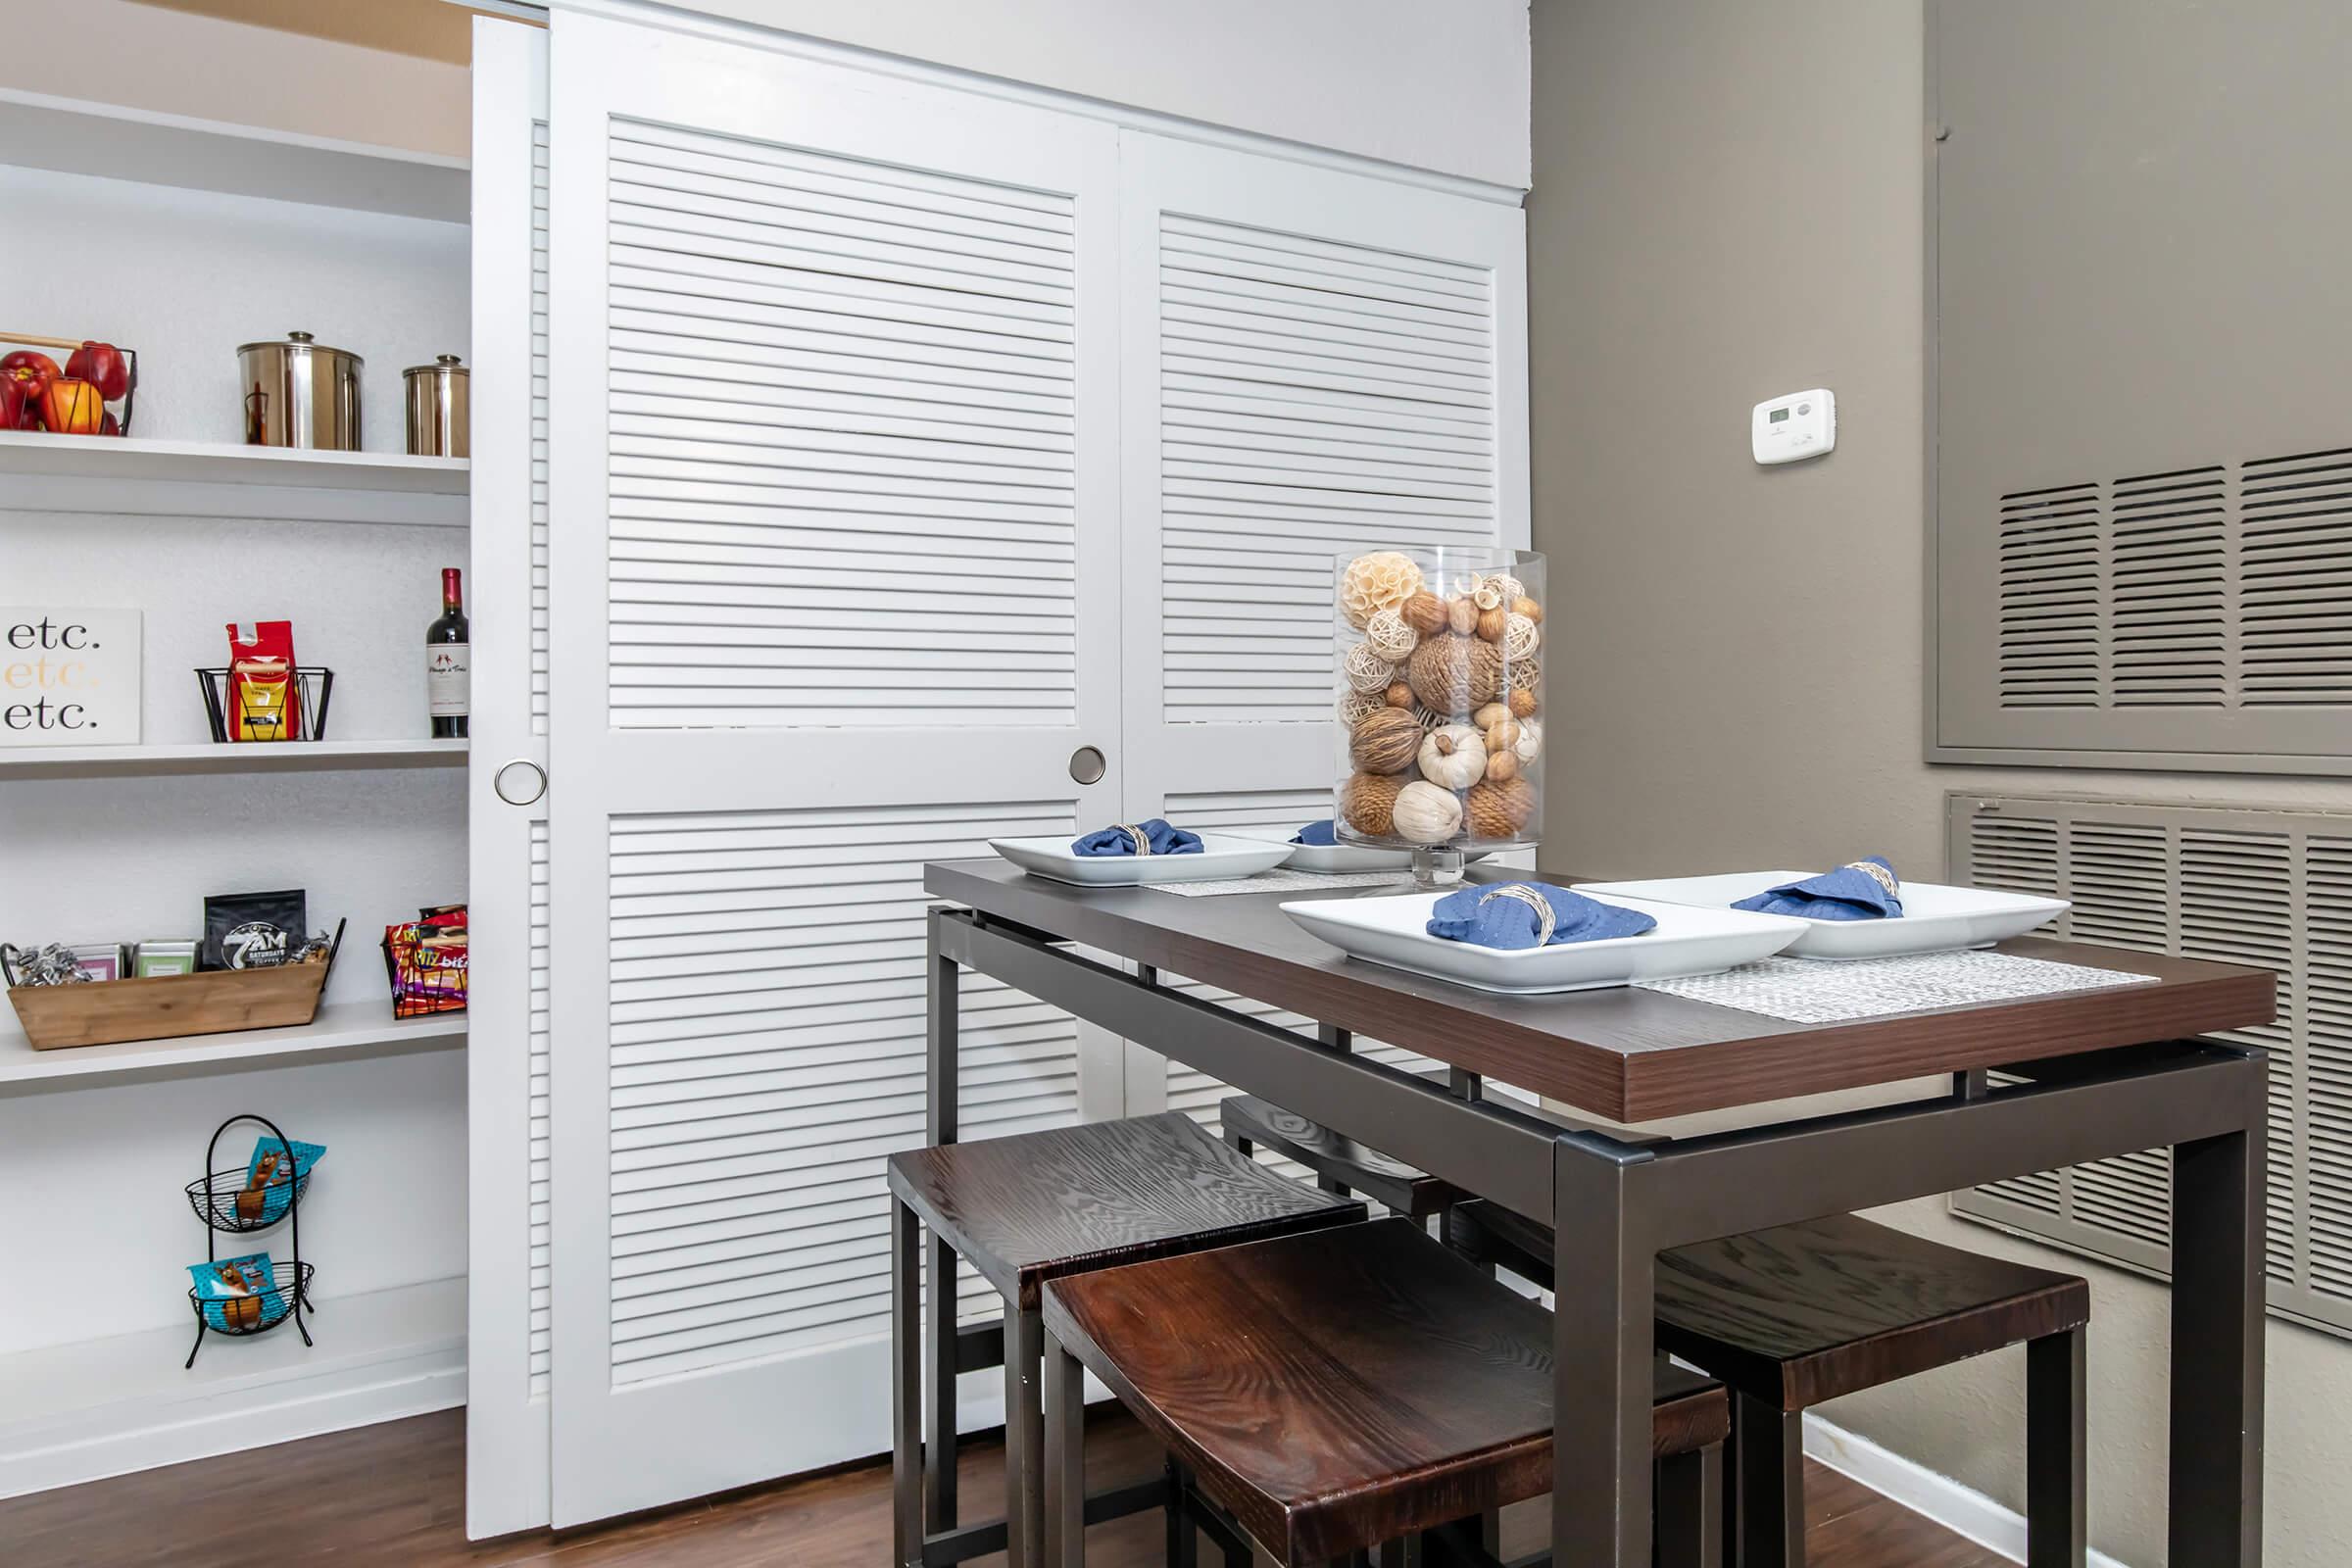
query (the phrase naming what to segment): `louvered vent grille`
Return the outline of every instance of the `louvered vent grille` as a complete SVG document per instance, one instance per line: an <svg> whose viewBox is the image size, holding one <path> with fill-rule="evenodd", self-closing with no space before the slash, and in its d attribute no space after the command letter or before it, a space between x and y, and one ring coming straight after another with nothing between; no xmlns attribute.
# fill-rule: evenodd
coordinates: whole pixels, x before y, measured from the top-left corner
<svg viewBox="0 0 2352 1568"><path fill-rule="evenodd" d="M2268 968L2277 975L2277 1021L2221 1036L2270 1053L2267 1270L2272 1309L2300 1321L2352 1335L2352 814L2148 805L2050 797L1955 796L1950 797L1950 858L1958 881L2017 891L2055 894L2075 902L2056 929L2062 938ZM1978 1188L1954 1197L1954 1209L2144 1270L2164 1272L2169 1242L2169 1160L2162 1152L2147 1152Z"/></svg>
<svg viewBox="0 0 2352 1568"><path fill-rule="evenodd" d="M1165 213L1161 220L1159 271L1164 711L1169 723L1324 721L1330 713L1332 556L1341 550L1424 545L1492 545L1497 534L1494 293L1491 270Z"/></svg>
<svg viewBox="0 0 2352 1568"><path fill-rule="evenodd" d="M2279 709L2352 704L2352 448L2011 493L2000 497L1997 555L1999 706L2005 709Z"/></svg>
<svg viewBox="0 0 2352 1568"><path fill-rule="evenodd" d="M681 130L615 121L610 137L611 711L617 727L1067 724L1075 719L1075 217L1071 198Z"/></svg>
<svg viewBox="0 0 2352 1568"><path fill-rule="evenodd" d="M893 806L619 817L612 825L612 1378L626 1384L886 1333L888 1268L883 1155L921 1144L924 1134L925 861L983 856L988 836L1072 832L1067 802L970 806ZM961 1135L977 1139L1070 1124L1078 1118L1074 1024L1067 1015L973 973L961 987Z"/></svg>

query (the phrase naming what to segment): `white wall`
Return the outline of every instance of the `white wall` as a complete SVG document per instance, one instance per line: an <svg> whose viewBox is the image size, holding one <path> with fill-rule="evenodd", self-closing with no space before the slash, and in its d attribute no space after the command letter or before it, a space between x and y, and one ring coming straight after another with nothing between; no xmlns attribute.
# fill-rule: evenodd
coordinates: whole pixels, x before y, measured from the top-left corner
<svg viewBox="0 0 2352 1568"><path fill-rule="evenodd" d="M1529 180L1529 29L1525 0L678 0L681 8L1411 166L1521 187Z"/></svg>

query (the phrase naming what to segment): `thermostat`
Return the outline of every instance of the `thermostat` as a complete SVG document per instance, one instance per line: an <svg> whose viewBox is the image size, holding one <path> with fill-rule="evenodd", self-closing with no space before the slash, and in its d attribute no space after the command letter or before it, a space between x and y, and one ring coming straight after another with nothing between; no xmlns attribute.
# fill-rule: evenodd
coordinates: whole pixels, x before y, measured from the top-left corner
<svg viewBox="0 0 2352 1568"><path fill-rule="evenodd" d="M1835 396L1828 389L1815 389L1777 397L1755 405L1751 416L1751 438L1754 461L1761 465L1776 465L1824 456L1834 449L1836 441Z"/></svg>

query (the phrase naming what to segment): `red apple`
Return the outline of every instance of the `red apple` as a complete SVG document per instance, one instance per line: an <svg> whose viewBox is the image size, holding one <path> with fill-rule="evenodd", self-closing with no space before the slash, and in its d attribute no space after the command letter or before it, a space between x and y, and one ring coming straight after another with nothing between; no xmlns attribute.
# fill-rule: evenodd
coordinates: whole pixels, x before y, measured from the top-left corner
<svg viewBox="0 0 2352 1568"><path fill-rule="evenodd" d="M14 430L19 428L26 403L25 383L12 377L0 376L0 430Z"/></svg>
<svg viewBox="0 0 2352 1568"><path fill-rule="evenodd" d="M102 436L113 437L121 437L122 431L115 414L108 412L104 414L98 433Z"/></svg>
<svg viewBox="0 0 2352 1568"><path fill-rule="evenodd" d="M100 430L105 413L104 404L95 385L79 378L61 376L47 382L41 389L41 407L43 419L48 429L54 433L96 434Z"/></svg>
<svg viewBox="0 0 2352 1568"><path fill-rule="evenodd" d="M18 379L28 379L34 382L36 388L57 377L61 372L56 362L47 355L33 350L26 349L16 351L0 358L0 375Z"/></svg>
<svg viewBox="0 0 2352 1568"><path fill-rule="evenodd" d="M64 373L68 376L88 380L96 386L102 399L112 401L123 397L129 386L128 367L121 351L111 344L86 341L67 361Z"/></svg>

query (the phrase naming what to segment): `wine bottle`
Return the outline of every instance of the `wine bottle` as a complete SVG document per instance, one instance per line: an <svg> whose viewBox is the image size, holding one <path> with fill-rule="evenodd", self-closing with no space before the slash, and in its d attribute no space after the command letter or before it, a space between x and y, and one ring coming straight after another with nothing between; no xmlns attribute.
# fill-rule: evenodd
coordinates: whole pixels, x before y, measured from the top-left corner
<svg viewBox="0 0 2352 1568"><path fill-rule="evenodd" d="M470 694L469 623L463 610L460 567L442 569L443 613L427 627L426 691L432 737L438 738L467 737Z"/></svg>

